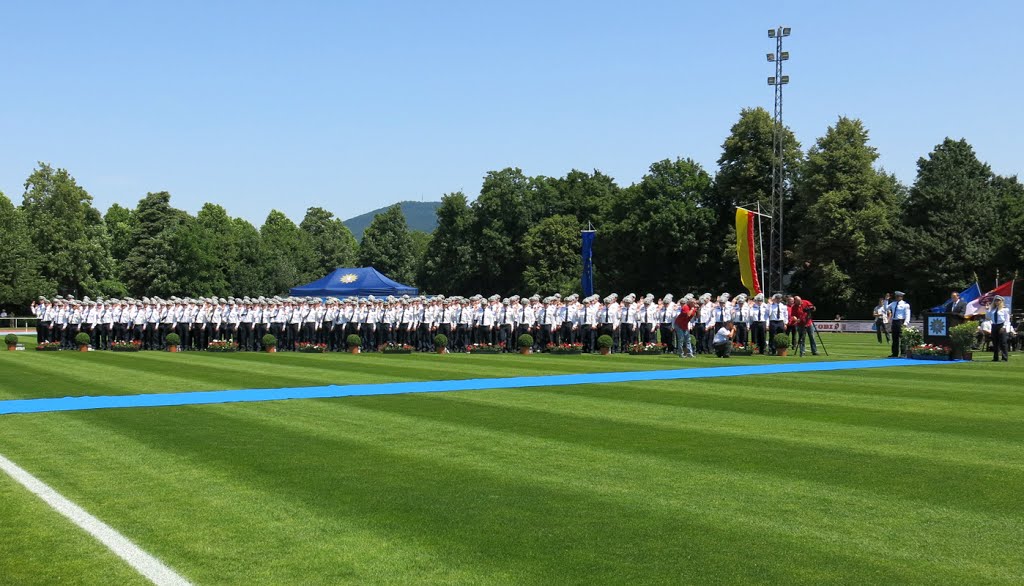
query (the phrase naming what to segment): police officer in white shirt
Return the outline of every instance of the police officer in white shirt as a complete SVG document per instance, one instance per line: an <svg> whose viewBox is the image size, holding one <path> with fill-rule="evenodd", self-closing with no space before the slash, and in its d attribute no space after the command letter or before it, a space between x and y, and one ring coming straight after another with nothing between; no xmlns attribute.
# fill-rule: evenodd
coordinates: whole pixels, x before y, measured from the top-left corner
<svg viewBox="0 0 1024 586"><path fill-rule="evenodd" d="M986 317L991 323L991 339L993 347L993 361L998 362L1000 358L1004 361L1008 361L1008 334L1010 326L1010 311L1004 306L1004 297L996 295L993 299L991 307L986 312Z"/></svg>
<svg viewBox="0 0 1024 586"><path fill-rule="evenodd" d="M896 358L900 356L901 333L904 326L909 325L911 317L911 309L910 304L904 301L904 293L901 291L895 291L894 295L896 300L889 305L888 314L891 321L892 333L892 349L891 358Z"/></svg>
<svg viewBox="0 0 1024 586"><path fill-rule="evenodd" d="M785 333L789 319L789 309L785 302L782 294L777 293L772 296L772 302L768 306L768 317L769 323L768 340L769 350L771 354L776 354L775 340L776 334Z"/></svg>

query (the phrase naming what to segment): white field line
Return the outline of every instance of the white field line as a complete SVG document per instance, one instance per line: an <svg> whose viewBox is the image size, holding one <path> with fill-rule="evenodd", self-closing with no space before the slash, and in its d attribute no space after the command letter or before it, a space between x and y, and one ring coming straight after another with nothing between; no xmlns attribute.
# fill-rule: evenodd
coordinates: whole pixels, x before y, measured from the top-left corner
<svg viewBox="0 0 1024 586"><path fill-rule="evenodd" d="M0 453L0 468L16 481L47 503L52 508L94 537L146 578L158 586L189 586L189 582L155 557L147 553L117 531L90 514L8 459Z"/></svg>

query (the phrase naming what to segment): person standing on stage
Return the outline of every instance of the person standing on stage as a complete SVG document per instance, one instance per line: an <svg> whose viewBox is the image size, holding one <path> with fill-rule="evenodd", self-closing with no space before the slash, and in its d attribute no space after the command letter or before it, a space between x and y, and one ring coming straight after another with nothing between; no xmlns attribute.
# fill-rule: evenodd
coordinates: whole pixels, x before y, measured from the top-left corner
<svg viewBox="0 0 1024 586"><path fill-rule="evenodd" d="M911 317L911 308L910 304L904 301L904 293L901 291L895 291L895 301L890 304L888 310L888 314L891 321L892 331L892 352L889 358L899 358L901 351L901 336L903 327L909 325Z"/></svg>
<svg viewBox="0 0 1024 586"><path fill-rule="evenodd" d="M886 343L890 342L889 330L888 326L889 322L888 306L884 298L879 298L878 305L874 308L873 313L875 320L875 327L878 343L881 344L883 333L885 337Z"/></svg>
<svg viewBox="0 0 1024 586"><path fill-rule="evenodd" d="M961 300L958 292L955 291L951 293L949 312L961 317L965 316L967 303Z"/></svg>
<svg viewBox="0 0 1024 586"><path fill-rule="evenodd" d="M1008 334L1010 326L1010 312L1004 305L1004 301L1003 297L998 295L993 298L991 308L986 311L986 317L991 323L991 332L990 337L992 342L993 352L993 361L998 362L1000 358L1004 361L1008 361Z"/></svg>

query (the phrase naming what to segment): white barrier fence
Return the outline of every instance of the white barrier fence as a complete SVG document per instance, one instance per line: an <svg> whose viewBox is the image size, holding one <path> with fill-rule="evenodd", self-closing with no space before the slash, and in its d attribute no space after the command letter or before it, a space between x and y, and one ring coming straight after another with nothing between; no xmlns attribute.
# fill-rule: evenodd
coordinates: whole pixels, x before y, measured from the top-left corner
<svg viewBox="0 0 1024 586"><path fill-rule="evenodd" d="M38 318L29 316L30 317L18 316L8 316L4 317L0 317L0 329L9 330L30 330L34 331Z"/></svg>

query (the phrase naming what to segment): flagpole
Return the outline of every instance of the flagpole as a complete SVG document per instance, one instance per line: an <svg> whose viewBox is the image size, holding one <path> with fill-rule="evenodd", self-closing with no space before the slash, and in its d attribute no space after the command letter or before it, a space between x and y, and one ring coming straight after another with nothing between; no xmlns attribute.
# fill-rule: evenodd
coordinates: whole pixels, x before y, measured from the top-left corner
<svg viewBox="0 0 1024 586"><path fill-rule="evenodd" d="M763 291L764 283L764 266L763 243L763 231L761 221L762 214L761 213L761 205L759 199L757 203L758 227L758 254L760 258L760 264L761 266L759 283Z"/></svg>

